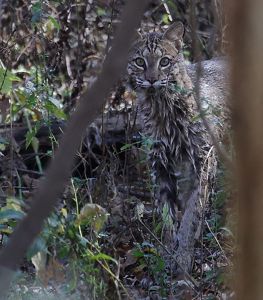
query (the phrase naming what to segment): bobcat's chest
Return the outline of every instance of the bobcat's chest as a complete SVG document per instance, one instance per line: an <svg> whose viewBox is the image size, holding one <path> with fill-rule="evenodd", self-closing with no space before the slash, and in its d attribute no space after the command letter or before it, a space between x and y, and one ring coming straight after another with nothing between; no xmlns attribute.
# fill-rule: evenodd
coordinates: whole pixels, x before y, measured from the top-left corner
<svg viewBox="0 0 263 300"><path fill-rule="evenodd" d="M157 95L151 95L146 98L143 102L141 106L142 110L143 122L144 133L152 140L153 144L159 144L162 149L166 152L172 155L176 155L177 147L181 148L186 146L188 138L187 129L188 120L187 120L184 112L176 106L175 101L172 97L165 97L161 94Z"/></svg>
<svg viewBox="0 0 263 300"><path fill-rule="evenodd" d="M168 168L175 171L183 163L189 162L193 169L195 171L200 157L200 146L203 141L199 140L200 134L198 125L191 121L192 117L192 112L187 105L187 99L178 98L175 94L168 94L168 92L151 95L144 98L140 105L142 116L144 134L151 139L153 145L151 151L150 156L152 160L158 160L166 169Z"/></svg>

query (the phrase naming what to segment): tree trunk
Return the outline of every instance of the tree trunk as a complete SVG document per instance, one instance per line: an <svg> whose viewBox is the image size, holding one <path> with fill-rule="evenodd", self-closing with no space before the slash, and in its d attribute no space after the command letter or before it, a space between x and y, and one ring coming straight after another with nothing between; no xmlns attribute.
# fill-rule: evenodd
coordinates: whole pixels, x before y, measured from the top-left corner
<svg viewBox="0 0 263 300"><path fill-rule="evenodd" d="M235 133L235 143L237 155L236 160L237 167L236 174L238 191L239 221L239 246L240 254L238 258L238 291L237 300L248 299L258 300L263 298L263 226L262 222L263 202L263 56L263 37L262 33L263 19L263 2L259 0L252 1L246 0L235 1L232 19L234 20L232 36L230 39L233 45L232 60L232 94L233 116L233 126Z"/></svg>

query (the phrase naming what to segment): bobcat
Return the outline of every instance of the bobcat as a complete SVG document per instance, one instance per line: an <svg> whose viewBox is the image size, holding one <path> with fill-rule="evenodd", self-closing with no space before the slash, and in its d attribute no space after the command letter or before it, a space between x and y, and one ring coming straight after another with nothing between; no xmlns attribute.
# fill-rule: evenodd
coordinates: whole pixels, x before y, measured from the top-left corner
<svg viewBox="0 0 263 300"><path fill-rule="evenodd" d="M162 210L163 206L168 203L173 221L178 223L180 216L185 210L191 195L200 188L200 169L202 165L203 152L206 145L206 141L202 124L197 116L196 104L194 99L192 83L186 71L182 48L182 40L184 32L184 27L181 21L173 24L163 33L152 32L141 36L134 42L130 52L128 65L127 69L132 87L136 92L142 117L144 133L154 142L149 154L149 159L152 165L153 176L155 185L154 197L158 204L158 208Z"/></svg>

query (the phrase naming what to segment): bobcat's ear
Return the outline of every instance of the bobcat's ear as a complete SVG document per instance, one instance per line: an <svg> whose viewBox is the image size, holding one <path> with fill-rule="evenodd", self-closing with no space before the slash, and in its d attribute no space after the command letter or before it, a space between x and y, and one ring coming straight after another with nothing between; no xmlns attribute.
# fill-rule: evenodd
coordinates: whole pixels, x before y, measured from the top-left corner
<svg viewBox="0 0 263 300"><path fill-rule="evenodd" d="M184 26L182 22L178 21L169 26L167 30L164 32L163 37L173 42L175 42L177 40L182 40L184 33Z"/></svg>

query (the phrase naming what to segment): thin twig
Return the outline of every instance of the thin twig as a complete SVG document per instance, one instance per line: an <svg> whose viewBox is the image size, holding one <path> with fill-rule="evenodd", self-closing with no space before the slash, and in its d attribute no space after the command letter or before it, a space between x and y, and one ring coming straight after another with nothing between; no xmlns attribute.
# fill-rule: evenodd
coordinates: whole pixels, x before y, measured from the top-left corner
<svg viewBox="0 0 263 300"><path fill-rule="evenodd" d="M169 21L172 22L173 20L170 10L165 0L162 0L162 2L168 16Z"/></svg>
<svg viewBox="0 0 263 300"><path fill-rule="evenodd" d="M229 265L231 265L231 262L227 257L224 250L221 245L218 239L212 230L208 222L207 221L206 219L205 222L205 223L208 228L208 229L212 235L219 247L222 253L228 264Z"/></svg>

